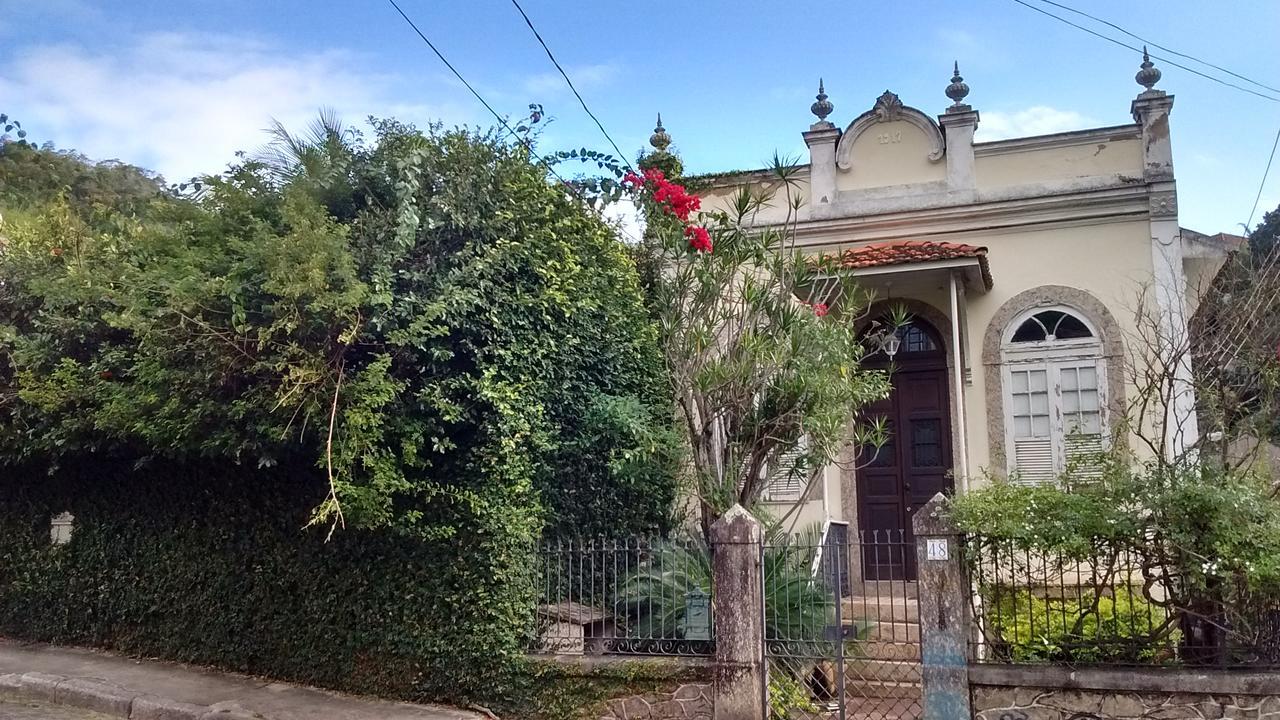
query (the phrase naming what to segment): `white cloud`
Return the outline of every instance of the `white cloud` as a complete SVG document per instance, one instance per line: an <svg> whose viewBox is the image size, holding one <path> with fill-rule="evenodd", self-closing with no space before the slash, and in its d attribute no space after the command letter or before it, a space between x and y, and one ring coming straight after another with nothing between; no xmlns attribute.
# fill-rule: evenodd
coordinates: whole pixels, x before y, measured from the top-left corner
<svg viewBox="0 0 1280 720"><path fill-rule="evenodd" d="M580 93L584 93L592 89L608 86L618 76L618 68L610 64L594 64L566 68L566 72ZM560 73L554 70L532 76L523 82L523 90L530 95L532 102L541 102L546 99L570 92L568 87Z"/></svg>
<svg viewBox="0 0 1280 720"><path fill-rule="evenodd" d="M645 228L644 221L636 204L627 197L605 207L603 213L604 219L618 229L624 242L631 243L637 242L642 238Z"/></svg>
<svg viewBox="0 0 1280 720"><path fill-rule="evenodd" d="M262 131L274 117L289 127L302 128L323 107L332 107L350 124L371 115L390 116L422 124L437 118L451 124L478 120L471 110L448 99L432 103L403 101L410 91L401 77L360 69L360 58L341 51L290 52L260 41L222 35L182 33L157 33L138 37L132 45L115 51L72 44L29 46L0 59L0 97L6 98L6 111L22 120L35 139L78 150L96 159L116 158L153 169L175 180L222 169L238 150L256 151L266 140Z"/></svg>
<svg viewBox="0 0 1280 720"><path fill-rule="evenodd" d="M983 110L976 136L977 141L989 141L1010 138L1050 134L1065 131L1085 129L1099 126L1096 121L1078 112L1058 109L1046 106L1034 106L1021 110L1009 112Z"/></svg>

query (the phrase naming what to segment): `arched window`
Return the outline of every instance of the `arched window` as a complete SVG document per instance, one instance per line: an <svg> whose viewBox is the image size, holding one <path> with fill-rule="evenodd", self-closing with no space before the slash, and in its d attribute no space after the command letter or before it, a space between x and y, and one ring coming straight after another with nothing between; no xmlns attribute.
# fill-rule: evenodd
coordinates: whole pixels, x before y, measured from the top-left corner
<svg viewBox="0 0 1280 720"><path fill-rule="evenodd" d="M939 350L938 345L926 330L913 321L898 328L896 333L900 341L900 353L933 353Z"/></svg>
<svg viewBox="0 0 1280 720"><path fill-rule="evenodd" d="M1070 468L1076 477L1096 475L1096 464L1089 462L1103 447L1105 432L1105 371L1101 340L1091 324L1070 308L1038 308L1016 317L1006 331L1002 345L1006 437L1010 476L1025 482L1048 482Z"/></svg>
<svg viewBox="0 0 1280 720"><path fill-rule="evenodd" d="M910 320L898 326L893 333L894 344L889 342L890 338L884 333L883 329L894 325L892 317L886 316L869 326L864 338L873 360L893 359L904 360L908 357L923 359L927 356L942 356L943 352L939 339L927 324L917 320ZM893 349L892 358L890 358L886 348L892 344Z"/></svg>

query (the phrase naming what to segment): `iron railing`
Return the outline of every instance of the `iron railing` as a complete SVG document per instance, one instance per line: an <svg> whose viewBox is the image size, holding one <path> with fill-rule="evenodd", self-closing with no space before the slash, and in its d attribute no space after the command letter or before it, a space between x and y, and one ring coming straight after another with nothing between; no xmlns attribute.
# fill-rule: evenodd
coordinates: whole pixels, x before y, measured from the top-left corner
<svg viewBox="0 0 1280 720"><path fill-rule="evenodd" d="M714 648L711 595L711 559L707 544L697 537L664 539L562 539L539 545L537 552L539 595L530 650L538 654L710 655Z"/></svg>
<svg viewBox="0 0 1280 720"><path fill-rule="evenodd" d="M1275 595L1258 592L1238 577L1190 577L1186 571L1169 566L1169 554L1151 542L1124 543L1098 542L1082 553L1033 549L1006 539L972 536L966 540L966 559L970 579L974 629L970 656L977 663L1063 663L1077 665L1167 665L1268 668L1280 667L1280 606Z"/></svg>

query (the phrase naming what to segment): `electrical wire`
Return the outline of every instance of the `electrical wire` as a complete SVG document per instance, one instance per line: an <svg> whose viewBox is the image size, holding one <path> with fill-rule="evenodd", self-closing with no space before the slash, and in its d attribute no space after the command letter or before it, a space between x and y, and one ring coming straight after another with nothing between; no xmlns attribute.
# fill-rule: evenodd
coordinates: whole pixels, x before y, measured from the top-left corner
<svg viewBox="0 0 1280 720"><path fill-rule="evenodd" d="M511 0L513 4L555 67L559 72L587 115L591 118L629 170L635 172L634 168L598 118L591 110L575 86L567 73L558 61L536 28L528 15L517 0Z"/></svg>
<svg viewBox="0 0 1280 720"><path fill-rule="evenodd" d="M1119 46L1137 52L1143 51L1139 48L1103 34L1029 3L1025 0L1011 0L1018 4L1057 20L1068 25ZM1168 65L1179 68L1206 79L1267 100L1280 103L1280 98L1243 87L1181 64L1167 58L1152 55L1150 56Z"/></svg>
<svg viewBox="0 0 1280 720"><path fill-rule="evenodd" d="M1052 0L1040 0L1038 1L1084 17L1112 28L1147 45L1157 48L1176 56L1181 57L1214 69L1269 91L1280 93L1280 88L1273 87L1204 60L1192 55L1180 52L1135 34L1128 30L1110 21Z"/></svg>
<svg viewBox="0 0 1280 720"><path fill-rule="evenodd" d="M563 178L544 157L538 154L529 140L515 131L503 116L498 113L422 31L405 12L395 0L386 0L409 26L451 72L492 115L503 128L530 152L530 153L546 171L561 182L562 186L570 192L578 199L594 211L595 209L572 183ZM634 242L641 242L619 225L617 230Z"/></svg>

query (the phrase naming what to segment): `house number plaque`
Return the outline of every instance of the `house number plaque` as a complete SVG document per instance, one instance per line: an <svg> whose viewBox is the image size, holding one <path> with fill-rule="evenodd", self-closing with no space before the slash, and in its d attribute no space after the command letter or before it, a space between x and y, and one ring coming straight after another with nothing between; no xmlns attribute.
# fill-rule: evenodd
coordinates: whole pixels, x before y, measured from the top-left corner
<svg viewBox="0 0 1280 720"><path fill-rule="evenodd" d="M949 559L949 550L947 538L941 539L927 539L926 552L927 559L931 561L945 561Z"/></svg>

